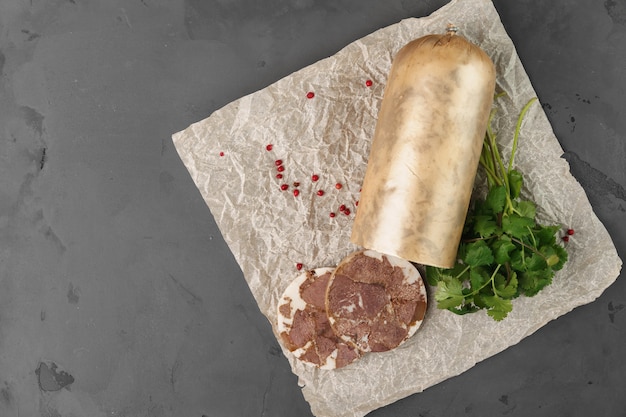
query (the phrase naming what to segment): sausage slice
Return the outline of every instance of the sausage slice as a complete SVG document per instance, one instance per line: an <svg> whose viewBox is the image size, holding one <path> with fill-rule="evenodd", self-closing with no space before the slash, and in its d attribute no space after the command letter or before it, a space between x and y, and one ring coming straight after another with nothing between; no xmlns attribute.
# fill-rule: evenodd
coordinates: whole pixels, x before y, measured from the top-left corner
<svg viewBox="0 0 626 417"><path fill-rule="evenodd" d="M333 369L342 368L362 355L355 347L344 342L334 333L329 323L325 303L325 298L327 286L334 268L318 268L303 273L296 277L285 290L278 304L278 317L277 328L284 345L299 359L305 363L323 369Z"/></svg>
<svg viewBox="0 0 626 417"><path fill-rule="evenodd" d="M369 250L355 252L342 260L330 277L326 293L326 310L330 325L337 336L348 345L353 346L362 352L381 352L390 350L402 344L416 332L424 318L427 305L427 295L425 286L418 270L409 262L403 259Z"/></svg>

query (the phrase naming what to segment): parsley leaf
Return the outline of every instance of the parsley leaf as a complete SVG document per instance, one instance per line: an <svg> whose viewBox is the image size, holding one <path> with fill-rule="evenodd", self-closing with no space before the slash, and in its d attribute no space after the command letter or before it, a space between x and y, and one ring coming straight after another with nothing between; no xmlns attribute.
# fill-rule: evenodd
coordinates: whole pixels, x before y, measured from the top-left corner
<svg viewBox="0 0 626 417"><path fill-rule="evenodd" d="M530 228L534 227L535 223L533 219L531 219L524 217L514 213L509 215L502 218L502 228L504 232L514 237L522 238L530 234L531 232Z"/></svg>
<svg viewBox="0 0 626 417"><path fill-rule="evenodd" d="M521 216L527 218L534 219L536 215L536 207L534 203L530 201L524 200L525 201L520 201L516 204L515 211Z"/></svg>
<svg viewBox="0 0 626 417"><path fill-rule="evenodd" d="M520 273L519 278L519 284L525 296L533 296L537 294L543 288L551 283L554 275L554 271L547 269L541 269L543 270L531 271L527 271Z"/></svg>
<svg viewBox="0 0 626 417"><path fill-rule="evenodd" d="M506 195L507 191L505 186L495 186L490 189L486 198L484 202L484 207L488 209L493 213L499 213L503 211L505 206L506 200Z"/></svg>
<svg viewBox="0 0 626 417"><path fill-rule="evenodd" d="M511 260L510 253L516 249L516 247L513 243L508 235L503 235L492 244L492 248L494 255L494 260L499 264L505 264Z"/></svg>
<svg viewBox="0 0 626 417"><path fill-rule="evenodd" d="M499 229L496 221L493 216L487 215L477 215L474 219L473 227L473 231L477 234L482 237L488 237L493 235L497 233Z"/></svg>
<svg viewBox="0 0 626 417"><path fill-rule="evenodd" d="M470 282L470 287L473 291L478 292L484 287L486 283L490 281L490 276L484 268L471 268L469 272Z"/></svg>
<svg viewBox="0 0 626 417"><path fill-rule="evenodd" d="M515 170L510 170L508 173L508 178L510 189L510 195L511 199L515 199L519 197L523 183L523 179L522 175L519 171Z"/></svg>
<svg viewBox="0 0 626 417"><path fill-rule="evenodd" d="M483 240L471 243L466 246L466 251L464 259L463 257L464 264L474 267L491 264L494 259L492 251L489 247Z"/></svg>
<svg viewBox="0 0 626 417"><path fill-rule="evenodd" d="M487 314L495 320L500 321L504 319L512 309L512 303L510 299L505 299L500 297L496 295L482 297L488 307Z"/></svg>
<svg viewBox="0 0 626 417"><path fill-rule="evenodd" d="M518 281L515 273L513 273L511 277L507 279L502 275L499 274L495 276L493 289L495 294L501 297L506 298L512 298L517 295L517 291Z"/></svg>
<svg viewBox="0 0 626 417"><path fill-rule="evenodd" d="M456 307L462 304L464 300L463 290L461 282L450 276L444 276L442 281L439 282L437 290L435 294L435 299L437 302L438 308L445 309Z"/></svg>
<svg viewBox="0 0 626 417"><path fill-rule="evenodd" d="M480 163L485 170L488 188L487 196L475 199L467 216L457 254L458 263L452 268L446 269L428 266L426 270L427 282L432 286L436 286L435 297L438 307L460 315L485 310L487 315L497 321L504 320L512 310L514 299L522 295L532 297L552 282L556 271L562 269L569 255L556 236L560 228L556 225L541 225L536 222L537 207L533 201L521 199L524 180L521 172L512 168L522 118L534 99L524 107L519 116L508 166L504 165L496 141L496 136L490 128L486 133Z"/></svg>

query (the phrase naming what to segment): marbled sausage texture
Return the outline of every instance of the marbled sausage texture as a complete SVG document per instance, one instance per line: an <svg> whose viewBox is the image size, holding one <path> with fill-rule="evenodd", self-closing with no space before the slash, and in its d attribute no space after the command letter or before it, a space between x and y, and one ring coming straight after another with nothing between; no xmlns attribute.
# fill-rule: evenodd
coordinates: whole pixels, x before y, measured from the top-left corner
<svg viewBox="0 0 626 417"><path fill-rule="evenodd" d="M400 50L393 61L380 109L352 234L351 241L357 245L426 265L449 267L454 265L459 242L468 208L495 89L495 68L487 53L454 32L443 35L429 35L412 41Z"/></svg>

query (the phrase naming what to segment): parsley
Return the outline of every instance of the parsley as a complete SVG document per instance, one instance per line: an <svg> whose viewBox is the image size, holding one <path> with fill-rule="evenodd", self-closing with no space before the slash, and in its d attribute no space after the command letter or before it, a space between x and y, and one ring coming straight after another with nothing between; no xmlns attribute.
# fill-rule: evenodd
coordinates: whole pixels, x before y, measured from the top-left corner
<svg viewBox="0 0 626 417"><path fill-rule="evenodd" d="M448 269L426 266L426 274L429 284L437 287L434 295L438 308L447 309L458 314L465 314L483 310L496 321L503 320L513 308L512 300L522 295L533 296L552 282L555 272L561 269L569 256L557 239L558 226L537 224L536 218L536 205L531 201L522 198L523 176L513 165L523 118L536 98L532 98L520 112L515 130L510 158L506 166L497 145L496 136L490 125L495 112L491 113L480 159L480 164L486 176L488 191L485 198L475 200L466 218L464 230L457 254L458 262L453 268Z"/></svg>

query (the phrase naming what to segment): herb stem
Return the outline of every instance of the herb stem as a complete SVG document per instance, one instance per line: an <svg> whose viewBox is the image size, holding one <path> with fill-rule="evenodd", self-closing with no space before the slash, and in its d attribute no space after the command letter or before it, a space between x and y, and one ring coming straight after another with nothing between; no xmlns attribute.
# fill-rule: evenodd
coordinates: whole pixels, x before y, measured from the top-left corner
<svg viewBox="0 0 626 417"><path fill-rule="evenodd" d="M478 237L469 239L462 239L462 242L465 243L471 243L473 242L490 240L498 237L497 235L493 235L493 236L482 237Z"/></svg>
<svg viewBox="0 0 626 417"><path fill-rule="evenodd" d="M511 237L511 241L520 244L523 248L527 248L531 250L534 253L538 255L543 258L547 263L547 257L537 249L537 248L527 244L517 238Z"/></svg>
<svg viewBox="0 0 626 417"><path fill-rule="evenodd" d="M510 282L512 277L512 273L511 266L509 262L506 262L505 265L507 273L507 276L506 285L509 285Z"/></svg>
<svg viewBox="0 0 626 417"><path fill-rule="evenodd" d="M486 140L483 143L483 152L482 152L479 160L481 165L484 169L487 175L487 180L488 178L489 185L502 185L502 184L496 173L492 159L486 157L487 154L492 154Z"/></svg>
<svg viewBox="0 0 626 417"><path fill-rule="evenodd" d="M479 163L484 170L482 179L488 188L486 197L478 199L468 214L457 254L459 263L453 268L427 267L427 274L433 273L428 283L440 282L436 295L439 308L447 309L457 314L464 314L484 310L496 321L503 320L512 309L511 300L521 295L532 296L551 282L555 273L569 259L565 250L554 235L559 226L543 226L536 222L536 204L529 200L521 200L520 196L523 185L523 174L513 167L524 118L537 98L533 98L525 104L516 121L514 134L512 139L510 157L507 161L497 144L498 134L491 126L496 109L490 112L488 125L483 140ZM503 218L507 218L508 223L503 226ZM506 95L500 92L496 98Z"/></svg>
<svg viewBox="0 0 626 417"><path fill-rule="evenodd" d="M489 282L490 281L492 285L493 292L497 295L497 290L495 286L495 277L497 273L502 265L503 264L498 264L490 278Z"/></svg>
<svg viewBox="0 0 626 417"><path fill-rule="evenodd" d="M537 99L536 97L532 97L526 104L521 111L518 117L515 130L514 135L511 154L509 161L508 171L510 171L513 166L515 154L518 146L518 140L520 133L521 129L521 125L524 118L530 107Z"/></svg>
<svg viewBox="0 0 626 417"><path fill-rule="evenodd" d="M457 279L457 280L470 269L470 265L468 265L454 278Z"/></svg>
<svg viewBox="0 0 626 417"><path fill-rule="evenodd" d="M531 228L528 225L527 228L530 234L531 238L533 242L533 246L536 247L537 247L537 242L535 237L533 233Z"/></svg>
<svg viewBox="0 0 626 417"><path fill-rule="evenodd" d="M506 96L506 92L503 91L499 93L494 96L494 100L495 100L501 97Z"/></svg>
<svg viewBox="0 0 626 417"><path fill-rule="evenodd" d="M495 277L498 271L502 265L498 264L490 278L485 283L475 290L465 296L465 298L475 295L481 291L484 288L491 283L493 289L495 294Z"/></svg>

